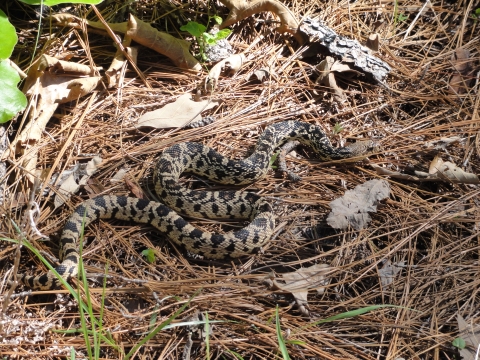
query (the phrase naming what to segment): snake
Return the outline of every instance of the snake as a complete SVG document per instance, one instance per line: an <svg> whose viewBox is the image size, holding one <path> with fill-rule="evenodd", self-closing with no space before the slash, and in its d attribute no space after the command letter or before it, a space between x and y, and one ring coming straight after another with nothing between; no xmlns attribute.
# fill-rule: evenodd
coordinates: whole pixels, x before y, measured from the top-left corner
<svg viewBox="0 0 480 360"><path fill-rule="evenodd" d="M313 149L318 159L325 161L347 159L373 152L376 148L376 143L370 140L357 142L347 146L334 148L321 127L311 123L294 120L288 120L269 125L259 137L251 155L243 159L230 159L204 144L193 142L178 143L165 149L154 166L153 177L156 192L160 202L125 196L103 195L85 201L76 207L64 226L60 240L59 264L55 268L57 275L52 271L39 275L18 274L17 279L29 288L40 290L50 290L61 286L60 277L66 280L77 276L79 263L81 259L79 253L79 239L85 227L99 219L115 219L151 225L175 243L191 253L200 255L207 259L235 258L258 252L272 237L275 227L275 218L272 207L266 199L251 191L228 190L216 191L191 190L179 184L179 178L184 173L196 174L217 183L227 185L243 185L250 184L262 178L267 174L275 149L290 141L297 141ZM182 216L212 219L245 219L251 222L240 229L221 234L199 230Z"/></svg>

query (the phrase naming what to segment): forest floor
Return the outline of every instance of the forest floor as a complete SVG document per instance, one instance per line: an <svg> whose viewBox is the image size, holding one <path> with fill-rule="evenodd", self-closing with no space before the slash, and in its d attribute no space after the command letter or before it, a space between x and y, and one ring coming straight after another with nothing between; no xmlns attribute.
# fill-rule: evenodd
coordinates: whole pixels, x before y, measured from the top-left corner
<svg viewBox="0 0 480 360"><path fill-rule="evenodd" d="M383 83L372 82L360 73L333 72L338 90L318 83L318 64L329 54L298 44L299 38L277 32L278 18L271 12L260 12L232 25L228 40L236 54L244 53L246 59L235 75L220 75L214 90L201 99L220 104L202 113L216 120L200 128L152 128L136 126L140 116L175 101L183 94L199 94L211 62L196 70L183 69L164 56L139 44L136 68L126 61L112 87L101 77L100 86L77 100L60 104L37 139L18 140L29 119L21 116L5 125L11 146L3 192L0 252L0 293L3 297L0 321L0 357L18 359L90 358L113 359L286 359L474 359L480 336L480 190L476 174L480 173L479 71L480 33L473 1L304 1L284 2L297 19L315 18L344 37L365 44L371 34L379 34L379 51L372 54L392 67ZM82 307L68 289L28 292L28 287L8 285L14 273L42 274L48 269L25 245L20 252L13 241L28 240L34 248L58 257L58 240L66 220L81 201L106 193L154 198L152 175L156 157L168 146L187 141L202 143L233 159L247 157L267 125L292 118L321 126L335 147L370 138L381 145L366 159L352 162L316 160L314 152L299 147L287 159L288 167L303 178L294 183L272 168L264 179L237 189L257 192L271 201L276 217L275 236L258 254L237 259L209 260L186 253L150 226L115 221L99 221L85 228L82 257L88 276L88 293L82 281L71 279L72 289L81 293ZM19 42L11 59L26 73L32 62L47 54L92 69L109 67L116 52L113 39L106 32L87 26L58 26L49 16L62 12L98 22L98 14L108 23L125 22L130 13L161 31L194 42L189 34L179 29L189 21L207 24L209 14L226 18L229 11L222 3L142 0L134 2L110 1L97 5L97 14L90 5L65 5L46 8L0 4L19 34ZM377 204L362 228L331 229L326 222L332 201L370 180L380 180L389 185L389 196ZM55 205L60 190L45 191L45 181L94 159L99 159L78 191ZM224 232L244 226L243 222L191 219L194 225L206 231ZM213 190L231 188L191 176L181 181L188 187ZM34 170L26 170L29 150L34 152ZM185 327L182 322L207 319L207 324ZM290 277L298 276L286 286L275 287ZM37 214L27 211L33 203L39 205ZM308 267L307 280L297 280ZM263 80L253 74L262 68ZM263 1L275 11L275 2ZM309 289L307 300L300 298Z"/></svg>

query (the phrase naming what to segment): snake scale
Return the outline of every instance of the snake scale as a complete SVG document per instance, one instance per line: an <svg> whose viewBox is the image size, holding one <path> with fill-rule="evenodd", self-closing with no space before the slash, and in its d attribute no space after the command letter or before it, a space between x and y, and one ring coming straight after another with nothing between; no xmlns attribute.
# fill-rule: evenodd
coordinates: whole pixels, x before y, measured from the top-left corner
<svg viewBox="0 0 480 360"><path fill-rule="evenodd" d="M197 191L187 189L177 184L181 173L193 173L207 178L217 183L235 185L249 184L261 178L267 173L271 158L276 148L291 140L295 140L312 148L320 160L335 160L355 157L372 151L376 145L371 141L364 141L340 148L334 148L325 134L319 126L303 122L291 120L281 122L268 126L259 138L252 154L245 159L233 160L200 143L187 142L174 145L164 150L154 169L155 190L163 203L124 196L99 196L81 203L66 222L60 240L60 263L55 270L65 279L76 276L80 259L78 249L78 239L84 227L98 219L118 219L151 225L166 235L175 243L182 246L188 251L213 259L237 257L256 252L271 238L275 225L275 221L270 204L260 196L252 192L230 191ZM189 216L199 216L211 219L227 218L250 219L250 224L242 229L222 234L206 232L194 227L176 212ZM40 276L18 275L18 279L27 286L34 289L52 289L61 285L60 280L51 271Z"/></svg>

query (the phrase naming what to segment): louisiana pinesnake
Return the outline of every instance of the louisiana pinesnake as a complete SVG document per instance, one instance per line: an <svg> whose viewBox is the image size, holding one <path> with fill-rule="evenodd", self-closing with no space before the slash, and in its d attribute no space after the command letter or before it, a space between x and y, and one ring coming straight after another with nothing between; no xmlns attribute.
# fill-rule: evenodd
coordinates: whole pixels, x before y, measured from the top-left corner
<svg viewBox="0 0 480 360"><path fill-rule="evenodd" d="M67 221L60 239L60 263L55 270L65 279L76 276L80 259L78 249L78 239L83 227L98 219L116 219L148 224L153 226L190 252L202 255L206 258L217 259L229 257L238 257L258 251L271 237L275 226L275 221L270 204L260 196L251 192L229 191L196 191L187 189L177 184L181 173L194 173L222 184L241 185L251 183L261 178L267 173L270 161L275 149L290 140L295 140L312 148L321 160L334 160L350 158L371 152L375 146L374 142L368 141L359 142L342 148L334 148L320 127L308 123L290 120L268 126L259 138L253 153L244 160L231 160L205 145L190 142L177 144L165 149L155 166L154 179L156 192L163 203L124 196L100 196L86 201L79 205ZM199 216L212 219L225 218L250 219L250 224L242 229L222 234L209 233L196 228L180 216L177 212L190 216ZM60 286L60 280L50 271L45 274L37 276L19 275L20 281L28 287L36 289L51 289Z"/></svg>

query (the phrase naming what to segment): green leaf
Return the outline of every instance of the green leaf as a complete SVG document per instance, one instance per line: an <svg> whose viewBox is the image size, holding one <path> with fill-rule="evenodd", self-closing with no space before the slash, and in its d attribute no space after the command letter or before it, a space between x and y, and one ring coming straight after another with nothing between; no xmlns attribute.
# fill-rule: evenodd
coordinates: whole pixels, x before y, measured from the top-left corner
<svg viewBox="0 0 480 360"><path fill-rule="evenodd" d="M298 340L285 340L285 343L288 344L295 345L299 345L301 346L306 344L306 342Z"/></svg>
<svg viewBox="0 0 480 360"><path fill-rule="evenodd" d="M340 133L344 128L343 127L340 123L336 123L333 130L333 133L336 134Z"/></svg>
<svg viewBox="0 0 480 360"><path fill-rule="evenodd" d="M212 18L219 26L223 21L223 19L219 16L212 16Z"/></svg>
<svg viewBox="0 0 480 360"><path fill-rule="evenodd" d="M11 55L14 47L18 40L14 26L10 23L5 13L0 9L0 32L1 36L0 49L0 60L8 59Z"/></svg>
<svg viewBox="0 0 480 360"><path fill-rule="evenodd" d="M152 331L144 338L132 348L130 352L124 357L125 360L129 360L137 351L140 347L151 339L160 331L170 324L175 318L179 316L195 297L199 294L202 289L198 289L192 296L188 301L184 304L172 315L168 319L163 322Z"/></svg>
<svg viewBox="0 0 480 360"><path fill-rule="evenodd" d="M217 41L216 37L215 36L208 33L203 33L202 35L204 40L206 44L211 45L215 45Z"/></svg>
<svg viewBox="0 0 480 360"><path fill-rule="evenodd" d="M238 359L240 360L244 360L244 359L241 355L234 351L229 349L226 349L227 352L233 355Z"/></svg>
<svg viewBox="0 0 480 360"><path fill-rule="evenodd" d="M221 29L223 30L219 30L215 35L217 41L223 39L227 37L231 34L232 31L229 29Z"/></svg>
<svg viewBox="0 0 480 360"><path fill-rule="evenodd" d="M275 314L276 328L277 338L282 356L284 360L290 360L290 358L282 333L280 324L279 313L278 305L277 304Z"/></svg>
<svg viewBox="0 0 480 360"><path fill-rule="evenodd" d="M146 257L147 262L151 264L155 262L155 254L153 250L151 249L146 249L142 251L141 254Z"/></svg>
<svg viewBox="0 0 480 360"><path fill-rule="evenodd" d="M480 16L480 8L478 8L475 10L475 14L478 16Z"/></svg>
<svg viewBox="0 0 480 360"><path fill-rule="evenodd" d="M280 152L278 150L277 152L273 154L269 162L269 167L273 168L271 169L276 169L276 166L273 165L277 159L278 156Z"/></svg>
<svg viewBox="0 0 480 360"><path fill-rule="evenodd" d="M458 337L452 341L452 345L458 348L459 349L464 349L466 347L466 343L464 339L460 337Z"/></svg>
<svg viewBox="0 0 480 360"><path fill-rule="evenodd" d="M17 87L17 85L20 80L18 73L11 67L7 61L0 61L0 124L8 121L14 117L17 113L25 108L27 104L27 100L25 96Z"/></svg>
<svg viewBox="0 0 480 360"><path fill-rule="evenodd" d="M408 16L404 14L400 13L399 13L397 18L399 22L400 21L404 21L408 19Z"/></svg>
<svg viewBox="0 0 480 360"><path fill-rule="evenodd" d="M206 31L206 27L203 25L196 22L193 22L189 21L186 25L181 26L180 29L182 31L186 31L196 38L198 38L202 37L202 34Z"/></svg>
<svg viewBox="0 0 480 360"><path fill-rule="evenodd" d="M52 6L64 3L70 3L87 4L91 4L95 5L100 3L104 0L19 0L22 2L31 5L40 5L42 4L48 6Z"/></svg>
<svg viewBox="0 0 480 360"><path fill-rule="evenodd" d="M346 319L362 315L368 312L383 308L405 308L403 307L394 305L385 304L381 305L373 305L349 311L342 313L323 319L310 323L301 327L302 330L309 327L318 325L324 323L335 321L343 319Z"/></svg>

